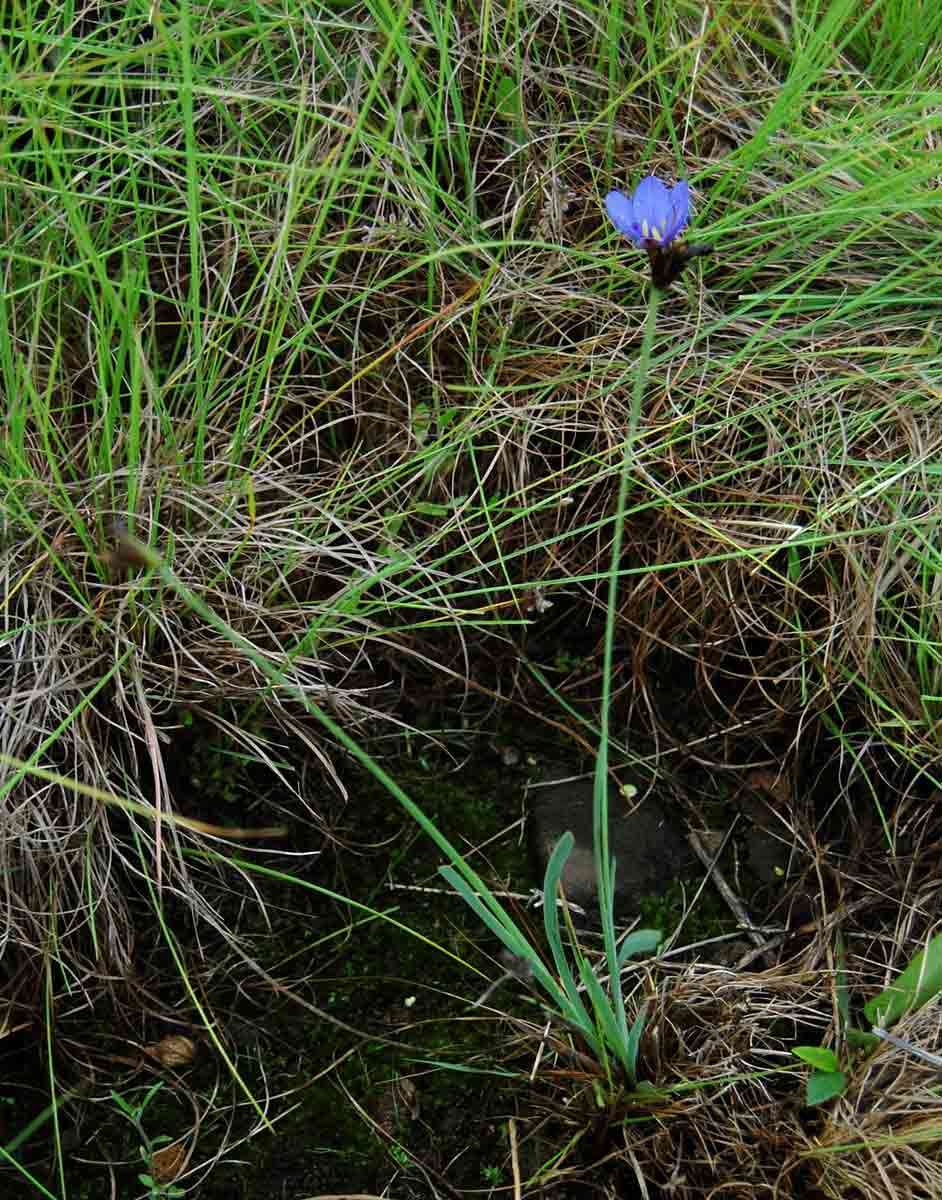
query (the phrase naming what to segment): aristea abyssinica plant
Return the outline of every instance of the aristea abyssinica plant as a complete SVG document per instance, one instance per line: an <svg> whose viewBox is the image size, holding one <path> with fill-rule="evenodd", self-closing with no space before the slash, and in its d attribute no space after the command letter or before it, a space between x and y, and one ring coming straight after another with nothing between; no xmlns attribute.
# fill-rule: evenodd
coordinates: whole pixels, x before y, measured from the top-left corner
<svg viewBox="0 0 942 1200"><path fill-rule="evenodd" d="M614 633L624 518L642 400L653 346L659 294L678 274L687 258L704 251L679 249L674 241L690 220L690 198L686 182L669 190L652 176L640 184L633 198L612 192L607 199L608 210L620 231L648 251L652 264L652 285L636 369L615 507L604 643L599 749L596 762L593 814L595 862L604 947L601 971L579 943L569 920L568 954L562 938L557 896L564 867L575 843L571 833L564 834L550 856L544 879L544 925L554 969L550 971L539 952L468 862L384 769L320 706L288 677L289 654L284 666L273 662L215 612L204 600L179 580L157 552L119 528L115 532L123 559L151 571L191 609L247 657L265 678L293 697L393 795L451 861L441 872L514 957L527 966L533 981L546 995L550 1011L580 1034L598 1060L612 1088L637 1084L637 1058L647 1013L642 1003L629 1026L621 978L629 957L654 952L662 939L659 930L636 930L620 941L614 918L615 864L608 851L608 754Z"/></svg>
<svg viewBox="0 0 942 1200"><path fill-rule="evenodd" d="M536 952L510 920L502 920L488 897L475 893L454 867L442 868L445 876L512 953L531 964L534 977L548 994L556 1012L580 1032L610 1078L613 1059L630 1085L637 1084L637 1056L647 1014L642 1004L629 1027L621 977L628 957L655 951L662 934L652 930L637 930L619 944L614 918L615 866L608 849L608 755L613 645L623 527L641 405L653 343L659 295L677 278L688 260L711 249L707 246L688 247L675 241L689 223L691 212L689 185L683 180L670 189L653 175L641 181L633 196L612 190L606 198L607 212L618 230L638 247L647 251L651 265L652 286L634 382L633 396L623 454L615 513L606 615L600 721L600 742L595 771L593 817L595 865L608 985L606 990L570 928L570 961L562 943L557 898L561 876L575 840L570 832L561 838L550 857L544 877L544 925L556 975L549 974Z"/></svg>

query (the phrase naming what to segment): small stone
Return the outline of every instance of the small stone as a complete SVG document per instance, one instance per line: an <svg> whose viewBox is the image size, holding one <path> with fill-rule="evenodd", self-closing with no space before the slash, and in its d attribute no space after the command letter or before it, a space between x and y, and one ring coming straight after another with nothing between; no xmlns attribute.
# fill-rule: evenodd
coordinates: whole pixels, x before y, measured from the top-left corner
<svg viewBox="0 0 942 1200"><path fill-rule="evenodd" d="M617 914L635 915L640 898L663 895L671 883L690 874L696 863L682 830L651 794L638 803L641 792L637 787L630 805L613 787L609 792L609 851L616 861L615 906ZM591 780L565 778L570 772L557 768L546 772L544 784L533 787L529 794L530 811L529 832L542 879L549 857L562 834L571 831L576 843L563 871L562 882L568 899L586 909L598 905L593 844L593 784Z"/></svg>

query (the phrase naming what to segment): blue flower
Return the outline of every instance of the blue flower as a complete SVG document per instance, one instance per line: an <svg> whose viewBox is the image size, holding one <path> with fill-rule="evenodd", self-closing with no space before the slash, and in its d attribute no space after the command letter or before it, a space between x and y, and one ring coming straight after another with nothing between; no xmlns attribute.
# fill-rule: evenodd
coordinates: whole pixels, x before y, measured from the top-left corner
<svg viewBox="0 0 942 1200"><path fill-rule="evenodd" d="M681 180L671 189L655 176L649 176L641 181L631 197L622 192L612 190L606 197L605 203L608 214L616 228L638 248L666 250L687 225L691 214L689 187L686 181Z"/></svg>

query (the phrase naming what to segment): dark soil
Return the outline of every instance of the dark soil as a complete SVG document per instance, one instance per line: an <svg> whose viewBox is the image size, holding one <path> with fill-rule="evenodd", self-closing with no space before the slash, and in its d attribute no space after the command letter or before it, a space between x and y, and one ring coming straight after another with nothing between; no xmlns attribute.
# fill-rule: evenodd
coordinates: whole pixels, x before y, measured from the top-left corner
<svg viewBox="0 0 942 1200"><path fill-rule="evenodd" d="M349 763L341 768L349 800L342 804L313 771L311 806L322 823L291 821L298 804L195 714L187 714L172 756L174 795L190 797L187 815L225 824L254 826L290 819L292 856L241 855L270 874L245 873L259 891L258 903L235 872L209 898L227 928L239 934L246 961L209 927L194 929L185 903L168 895L164 913L188 967L188 991L143 894L137 912L134 986L83 1003L79 988L71 1012L58 984L56 1087L82 1093L58 1112L69 1197L143 1196L141 1135L121 1113L111 1091L138 1104L156 1079L164 1082L140 1119L145 1136L181 1140L190 1157L180 1183L207 1200L251 1200L349 1194L431 1197L509 1187L509 1120L544 1103L528 1079L536 1044L513 1041L513 1025L473 1003L504 970L499 944L437 874L442 855L382 787ZM540 944L540 913L526 909L526 898L538 882L538 853L529 853L521 824L527 787L567 758L576 774L590 765L574 757L572 741L510 720L490 734L470 733L453 719L451 735L419 744L401 740L387 768L496 891L516 893L505 901ZM37 1026L0 1042L2 1142L14 1137L49 1104L49 1069ZM663 791L653 831L681 864L682 812L728 813L731 789L723 776L686 763ZM703 875L684 859L683 870L661 872L635 906L644 924L670 931ZM52 1123L47 1119L15 1154L57 1196L60 1189L49 1151ZM194 1063L161 1070L139 1050L181 1032L195 1040ZM554 1129L551 1116L521 1148L523 1169L536 1173L570 1134ZM684 932L687 939L733 928L722 904L709 888ZM524 985L509 979L488 1004L529 1019L542 1012ZM4 1196L41 1195L19 1175L0 1168ZM193 997L211 1017L229 1066L207 1033ZM579 690L579 662L569 657L555 666ZM585 1143L591 1160L605 1151L597 1136ZM631 841L618 849L629 879ZM395 920L398 925L347 902L346 897ZM585 783L571 799L585 805Z"/></svg>
<svg viewBox="0 0 942 1200"><path fill-rule="evenodd" d="M154 1002L152 1011L108 1013L108 997L100 997L96 1012L69 1016L60 1025L77 1059L93 1064L94 1083L73 1063L60 1064L62 1083L83 1078L90 1098L60 1110L70 1196L109 1197L114 1179L120 1196L139 1195L140 1138L109 1097L109 1087L137 1103L156 1076L148 1065L108 1079L108 1058L140 1059L137 1047L182 1030L196 1038L194 1064L159 1074L166 1082L141 1119L147 1135L193 1140L191 1167L219 1158L197 1191L207 1198L299 1197L321 1193L377 1193L392 1185L398 1196L444 1194L451 1188L480 1189L507 1178L507 1120L517 1109L521 1063L503 1066L507 1028L473 1002L502 971L496 942L436 874L442 856L372 778L348 772L349 802L325 806L330 833L319 856L292 860L268 856L267 868L292 872L301 882L255 876L265 907L246 904L242 887L213 898L252 959L302 1003L275 989L209 931L193 932L182 904L167 904L167 918L186 954L199 996L215 1015L224 1048L271 1123L267 1130L204 1033L148 909L142 907L138 943L139 974ZM395 775L443 831L463 850L490 843L471 860L493 887L527 894L533 882L518 824L526 776L487 752L462 769L428 749L420 761L406 758L395 764ZM4 1143L49 1101L42 1052L31 1031L2 1043ZM221 802L231 823L259 821L256 781L247 777L234 786L229 772L224 794L210 787L200 800L218 822ZM17 1155L55 1193L48 1121ZM518 984L507 984L493 997L503 1008L534 1009ZM214 773L207 741L190 734L190 751L199 742L203 785ZM26 1182L4 1171L3 1195L37 1195ZM393 918L410 931L344 903L346 895ZM331 890L336 899L302 886L306 883ZM199 1134L194 1136L194 1110L202 1114ZM310 850L308 829L296 849ZM204 1171L180 1180L191 1187Z"/></svg>

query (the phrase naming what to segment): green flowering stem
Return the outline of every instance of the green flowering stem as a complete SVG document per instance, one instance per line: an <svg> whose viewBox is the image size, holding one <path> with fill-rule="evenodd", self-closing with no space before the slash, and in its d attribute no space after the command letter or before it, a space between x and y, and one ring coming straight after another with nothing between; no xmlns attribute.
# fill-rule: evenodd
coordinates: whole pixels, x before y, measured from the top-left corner
<svg viewBox="0 0 942 1200"><path fill-rule="evenodd" d="M619 1043L627 1046L629 1034L621 986L621 971L617 953L614 908L615 869L609 851L608 820L608 753L614 636L625 513L644 389L648 374L660 294L657 288L651 286L641 346L637 362L627 434L625 439L615 511L604 637L599 749L595 769L593 815L595 862L607 965L611 983L613 1010L620 1034Z"/></svg>

